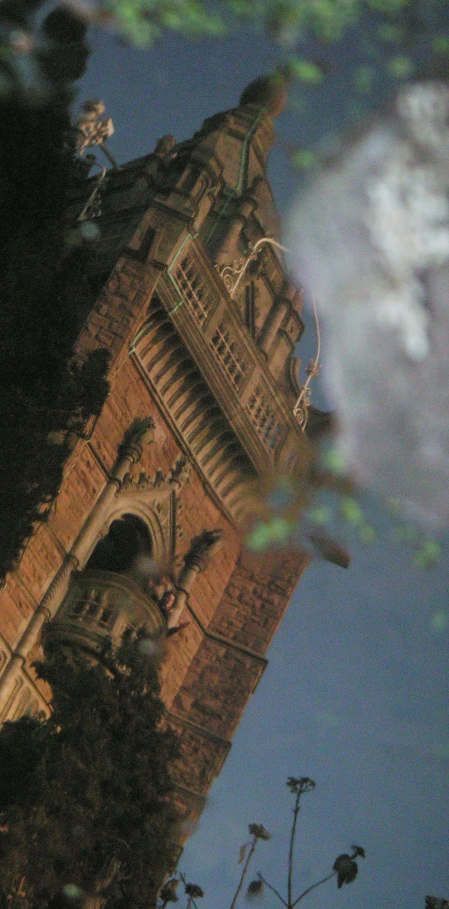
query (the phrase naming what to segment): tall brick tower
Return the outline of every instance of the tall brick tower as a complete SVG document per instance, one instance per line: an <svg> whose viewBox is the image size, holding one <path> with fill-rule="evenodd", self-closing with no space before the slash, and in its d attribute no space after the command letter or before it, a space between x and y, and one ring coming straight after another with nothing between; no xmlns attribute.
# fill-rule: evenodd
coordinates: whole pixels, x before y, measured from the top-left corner
<svg viewBox="0 0 449 909"><path fill-rule="evenodd" d="M47 694L35 679L31 665L38 651L40 631L45 620L53 619L53 634L96 653L106 635L118 640L125 628L144 625L155 640L166 638L167 627L144 573L151 562L172 566L177 604L168 624L191 623L166 639L162 676L164 701L181 738L183 758L178 769L179 786L187 809L195 815L226 756L234 730L266 664L265 654L308 558L303 552L268 553L261 560L243 548L243 533L255 485L276 469L308 474L308 449L292 408L300 390L292 351L302 332L301 297L285 278L276 240L278 222L266 174L267 156L274 140L273 119L281 109L283 88L259 79L243 93L239 107L209 118L191 140L178 144L168 135L158 142L155 152L84 183L72 200L72 221L87 219L99 227L86 278L97 299L76 345L80 359L100 346L110 350L110 392L102 412L75 445L66 464L63 484L46 523L39 525L0 595L0 717L4 719L48 709Z"/></svg>

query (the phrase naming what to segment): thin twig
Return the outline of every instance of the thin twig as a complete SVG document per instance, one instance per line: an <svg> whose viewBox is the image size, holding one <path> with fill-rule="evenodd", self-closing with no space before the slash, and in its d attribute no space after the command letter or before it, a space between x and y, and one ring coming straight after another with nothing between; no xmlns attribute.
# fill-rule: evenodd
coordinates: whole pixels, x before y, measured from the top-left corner
<svg viewBox="0 0 449 909"><path fill-rule="evenodd" d="M275 893L275 894L282 903L288 909L288 905L287 903L280 894L259 872L258 875L259 878L263 883L265 885L273 892Z"/></svg>
<svg viewBox="0 0 449 909"><path fill-rule="evenodd" d="M229 909L234 909L240 892L243 884L244 879L246 875L250 861L255 850L258 837L254 836L248 855L246 862L241 875L240 880L235 893L231 904Z"/></svg>
<svg viewBox="0 0 449 909"><path fill-rule="evenodd" d="M333 870L333 872L319 881L312 885L303 892L293 903L289 905L288 909L294 909L294 908L300 900L317 887L334 877L337 872Z"/></svg>
<svg viewBox="0 0 449 909"><path fill-rule="evenodd" d="M302 789L300 785L295 800L295 805L293 810L294 818L291 831L288 862L288 906L291 907L292 903L292 886L293 864L293 858L294 844L296 832L297 821L300 809L300 800L302 792Z"/></svg>

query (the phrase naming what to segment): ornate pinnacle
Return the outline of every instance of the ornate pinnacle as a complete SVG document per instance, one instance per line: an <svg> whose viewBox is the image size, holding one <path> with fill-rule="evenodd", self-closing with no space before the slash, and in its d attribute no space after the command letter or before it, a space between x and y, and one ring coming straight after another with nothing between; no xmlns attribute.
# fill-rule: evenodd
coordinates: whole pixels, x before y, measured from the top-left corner
<svg viewBox="0 0 449 909"><path fill-rule="evenodd" d="M185 568L189 569L193 569L199 572L204 571L207 567L212 556L222 543L223 535L223 531L219 529L209 531L204 531L192 540L190 548L184 559Z"/></svg>
<svg viewBox="0 0 449 909"><path fill-rule="evenodd" d="M145 418L136 420L132 425L126 434L119 452L120 458L129 460L133 464L138 462L142 455L144 446L154 441L154 434L155 424L150 416Z"/></svg>

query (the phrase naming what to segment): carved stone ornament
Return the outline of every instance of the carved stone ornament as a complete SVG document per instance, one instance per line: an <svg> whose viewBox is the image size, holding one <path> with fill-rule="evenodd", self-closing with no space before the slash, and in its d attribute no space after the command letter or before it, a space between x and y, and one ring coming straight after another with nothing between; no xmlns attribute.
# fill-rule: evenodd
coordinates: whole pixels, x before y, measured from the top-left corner
<svg viewBox="0 0 449 909"><path fill-rule="evenodd" d="M142 455L144 446L154 441L154 431L155 427L154 420L150 417L135 420L127 432L119 451L119 458L128 458L134 464L138 462Z"/></svg>
<svg viewBox="0 0 449 909"><path fill-rule="evenodd" d="M186 483L188 483L190 479L192 468L192 463L186 455L179 454L170 471L168 483L171 485L177 485L180 489Z"/></svg>
<svg viewBox="0 0 449 909"><path fill-rule="evenodd" d="M192 467L191 461L184 454L179 454L166 475L159 467L152 478L143 470L139 472L131 471L126 474L123 480L122 489L125 490L133 489L138 490L159 489L163 487L172 489L175 488L179 491L190 478Z"/></svg>
<svg viewBox="0 0 449 909"><path fill-rule="evenodd" d="M248 255L244 258L241 257L233 261L232 265L225 265L215 264L215 268L219 274L228 290L231 297L233 297L239 285L251 262L258 257L262 246L269 245L283 251L288 251L285 247L269 236L261 238L254 244L250 243L248 246Z"/></svg>
<svg viewBox="0 0 449 909"><path fill-rule="evenodd" d="M166 134L161 138L157 140L157 142L154 154L159 157L163 158L169 154L172 150L176 144L176 138L170 134Z"/></svg>
<svg viewBox="0 0 449 909"><path fill-rule="evenodd" d="M223 531L220 529L215 529L211 531L204 530L201 534L192 540L190 548L185 557L184 562L186 568L193 568L200 572L205 570L208 567L211 557L221 544L223 539Z"/></svg>

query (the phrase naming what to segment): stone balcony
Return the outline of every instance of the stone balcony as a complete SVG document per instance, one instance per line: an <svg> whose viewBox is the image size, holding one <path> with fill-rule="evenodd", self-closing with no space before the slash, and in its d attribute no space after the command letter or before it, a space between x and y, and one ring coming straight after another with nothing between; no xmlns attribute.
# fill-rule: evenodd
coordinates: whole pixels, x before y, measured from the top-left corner
<svg viewBox="0 0 449 909"><path fill-rule="evenodd" d="M75 644L95 654L99 654L106 640L110 639L114 645L118 645L126 629L135 630L144 628L149 639L156 641L164 638L167 630L166 623L156 602L131 578L124 575L108 571L86 570L81 573L73 575L68 592L51 626L51 635L62 643Z"/></svg>
<svg viewBox="0 0 449 909"><path fill-rule="evenodd" d="M188 242L172 266L159 280L148 313L148 319L135 339L131 352L143 378L168 412L190 449L191 455L232 516L240 522L245 511L244 478L271 475L273 468L307 477L310 463L310 450L285 395L270 372L264 355L246 328L238 309L200 240Z"/></svg>
<svg viewBox="0 0 449 909"><path fill-rule="evenodd" d="M180 256L164 281L168 296L160 295L173 323L204 372L208 383L229 422L256 468L262 472L276 463L285 462L293 450L304 452L304 438L284 395L279 389L267 365L266 358L246 328L235 301L231 297L201 241L197 239L189 244Z"/></svg>

